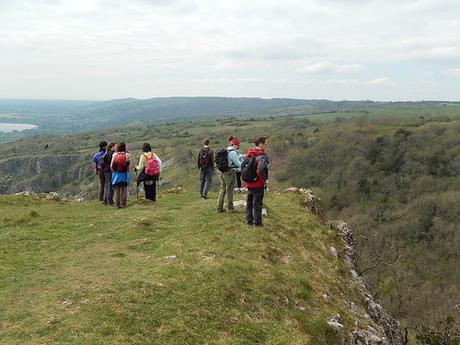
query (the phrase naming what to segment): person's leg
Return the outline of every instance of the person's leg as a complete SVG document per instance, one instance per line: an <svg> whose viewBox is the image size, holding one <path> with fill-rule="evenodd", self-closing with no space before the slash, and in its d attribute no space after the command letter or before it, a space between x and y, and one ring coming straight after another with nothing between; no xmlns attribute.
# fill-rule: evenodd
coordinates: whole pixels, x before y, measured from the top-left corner
<svg viewBox="0 0 460 345"><path fill-rule="evenodd" d="M104 177L105 181L103 199L103 203L106 205L110 204L109 203L109 195L111 184L110 172L104 172Z"/></svg>
<svg viewBox="0 0 460 345"><path fill-rule="evenodd" d="M200 168L200 176L199 191L201 196L205 195L204 194L205 180L206 169Z"/></svg>
<svg viewBox="0 0 460 345"><path fill-rule="evenodd" d="M242 172L238 172L236 173L237 183L237 188L240 189L242 188L241 173Z"/></svg>
<svg viewBox="0 0 460 345"><path fill-rule="evenodd" d="M113 194L114 192L114 188L112 184L111 185L112 178L112 174L110 171L108 177L109 182L108 199L108 203L109 205L113 205L114 203L114 198Z"/></svg>
<svg viewBox="0 0 460 345"><path fill-rule="evenodd" d="M248 224L253 224L254 219L253 214L253 201L254 201L252 189L248 189L247 193L246 208L246 219Z"/></svg>
<svg viewBox="0 0 460 345"><path fill-rule="evenodd" d="M104 201L104 194L105 180L105 176L103 172L99 172L98 174L99 178L99 193L98 198L99 196L99 201L102 202Z"/></svg>
<svg viewBox="0 0 460 345"><path fill-rule="evenodd" d="M254 211L253 209L254 217L254 224L258 225L262 225L262 212L264 193L264 188L256 188L258 189L254 189Z"/></svg>
<svg viewBox="0 0 460 345"><path fill-rule="evenodd" d="M202 195L206 198L207 198L208 193L211 186L213 174L213 170L210 168L206 168L206 170L204 178L204 186L202 191Z"/></svg>
<svg viewBox="0 0 460 345"><path fill-rule="evenodd" d="M120 186L119 184L114 186L114 193L115 201L117 208L120 208L121 206L120 189Z"/></svg>
<svg viewBox="0 0 460 345"><path fill-rule="evenodd" d="M147 200L153 200L152 189L151 181L144 181L144 185L145 197Z"/></svg>
<svg viewBox="0 0 460 345"><path fill-rule="evenodd" d="M121 187L121 207L125 208L127 205L128 190L128 186L124 184Z"/></svg>
<svg viewBox="0 0 460 345"><path fill-rule="evenodd" d="M220 173L221 181L220 191L218 199L217 207L218 211L223 211L223 208L224 200L226 192L226 183L224 177L224 173Z"/></svg>
<svg viewBox="0 0 460 345"><path fill-rule="evenodd" d="M229 170L226 174L226 189L228 205L228 210L234 210L233 202L233 198L234 190L236 183L236 172L233 170Z"/></svg>
<svg viewBox="0 0 460 345"><path fill-rule="evenodd" d="M153 180L152 189L152 199L155 203L156 201L156 186L157 180L155 179Z"/></svg>

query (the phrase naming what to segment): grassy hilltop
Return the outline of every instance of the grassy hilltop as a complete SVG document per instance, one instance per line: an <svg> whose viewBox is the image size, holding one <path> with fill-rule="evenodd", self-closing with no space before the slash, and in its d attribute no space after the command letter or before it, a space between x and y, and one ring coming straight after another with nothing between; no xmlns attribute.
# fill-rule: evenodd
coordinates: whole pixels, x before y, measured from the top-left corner
<svg viewBox="0 0 460 345"><path fill-rule="evenodd" d="M365 319L364 303L341 260L330 253L330 245L343 250L335 230L325 227L301 204L297 195L269 192L265 203L269 213L263 229L246 226L242 211L218 215L214 210L215 193L209 201L198 198L195 193L182 192L161 194L157 204L135 204L133 199L126 210L109 209L94 202L57 202L19 196L0 196L0 343L5 344L221 344L337 344L337 336L326 327L326 319L339 313L347 330L355 329L355 319L363 329L372 322ZM355 311L344 305L344 300L356 303Z"/></svg>

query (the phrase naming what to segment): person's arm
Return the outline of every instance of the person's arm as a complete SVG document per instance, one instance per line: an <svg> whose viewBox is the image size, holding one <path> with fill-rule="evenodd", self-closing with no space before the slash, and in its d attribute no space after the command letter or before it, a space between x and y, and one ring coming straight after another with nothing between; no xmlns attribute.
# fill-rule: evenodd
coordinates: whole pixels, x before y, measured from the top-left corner
<svg viewBox="0 0 460 345"><path fill-rule="evenodd" d="M139 162L136 168L136 170L141 170L143 168L144 164L144 158L145 160L144 154L141 154L140 159L139 157Z"/></svg>
<svg viewBox="0 0 460 345"><path fill-rule="evenodd" d="M157 162L158 162L159 170L160 174L162 172L163 164L160 158L154 153L154 157Z"/></svg>
<svg viewBox="0 0 460 345"><path fill-rule="evenodd" d="M127 171L129 171L131 161L130 163L130 160L131 156L130 155L128 152L125 153L126 157L126 161Z"/></svg>
<svg viewBox="0 0 460 345"><path fill-rule="evenodd" d="M198 169L202 168L200 167L200 163L201 149L200 149L197 156L197 165Z"/></svg>
<svg viewBox="0 0 460 345"><path fill-rule="evenodd" d="M262 179L264 183L268 180L268 160L266 156L267 155L261 155L259 159L258 166L258 170L259 174Z"/></svg>
<svg viewBox="0 0 460 345"><path fill-rule="evenodd" d="M210 152L211 169L214 169L215 165L215 159L213 150L210 150L209 154Z"/></svg>
<svg viewBox="0 0 460 345"><path fill-rule="evenodd" d="M112 156L111 162L110 164L110 168L112 172L114 171L113 167L115 156L117 155L116 151Z"/></svg>

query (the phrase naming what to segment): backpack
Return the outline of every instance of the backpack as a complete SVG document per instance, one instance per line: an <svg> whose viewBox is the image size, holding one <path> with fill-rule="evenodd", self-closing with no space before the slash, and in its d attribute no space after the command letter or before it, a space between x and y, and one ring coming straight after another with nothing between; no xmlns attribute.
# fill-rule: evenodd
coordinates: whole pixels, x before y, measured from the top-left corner
<svg viewBox="0 0 460 345"><path fill-rule="evenodd" d="M115 157L113 161L113 170L117 172L127 172L128 170L128 166L126 157L126 153L122 152L117 152Z"/></svg>
<svg viewBox="0 0 460 345"><path fill-rule="evenodd" d="M256 157L252 155L248 155L244 160L241 165L241 177L244 182L249 182L249 183L257 181L259 177L257 173L258 163Z"/></svg>
<svg viewBox="0 0 460 345"><path fill-rule="evenodd" d="M103 160L105 153L104 151L98 151L93 157L93 159L92 159L95 164L98 171L102 171L104 167L104 162Z"/></svg>
<svg viewBox="0 0 460 345"><path fill-rule="evenodd" d="M201 149L199 153L199 166L202 168L206 168L211 166L211 156L209 151L205 149Z"/></svg>
<svg viewBox="0 0 460 345"><path fill-rule="evenodd" d="M158 161L155 158L155 156L153 152L152 153L150 159L145 153L144 156L147 160L147 164L145 168L145 174L149 176L159 176L160 174Z"/></svg>
<svg viewBox="0 0 460 345"><path fill-rule="evenodd" d="M224 172L230 170L228 162L228 150L224 148L223 149L219 149L216 151L215 158L216 165L219 171Z"/></svg>

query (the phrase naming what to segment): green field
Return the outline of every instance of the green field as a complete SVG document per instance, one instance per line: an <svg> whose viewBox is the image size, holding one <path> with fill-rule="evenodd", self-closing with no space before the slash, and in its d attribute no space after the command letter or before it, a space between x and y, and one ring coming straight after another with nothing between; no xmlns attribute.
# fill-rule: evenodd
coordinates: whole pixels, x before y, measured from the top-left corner
<svg viewBox="0 0 460 345"><path fill-rule="evenodd" d="M219 214L215 212L215 195L209 200L202 200L193 193L161 194L157 204L136 204L133 199L126 210L109 209L94 202L59 202L38 200L31 197L3 196L0 200L0 344L301 344L336 344L337 337L326 329L326 319L340 312L346 327L354 328L355 319L365 329L363 302L350 282L350 275L341 262L328 251L331 244L342 250L335 231L321 225L299 202L299 195L268 193L266 206L270 212L263 229L245 225L243 212ZM356 315L342 303L342 299L353 300L361 311ZM326 292L331 298L326 302L321 296Z"/></svg>

